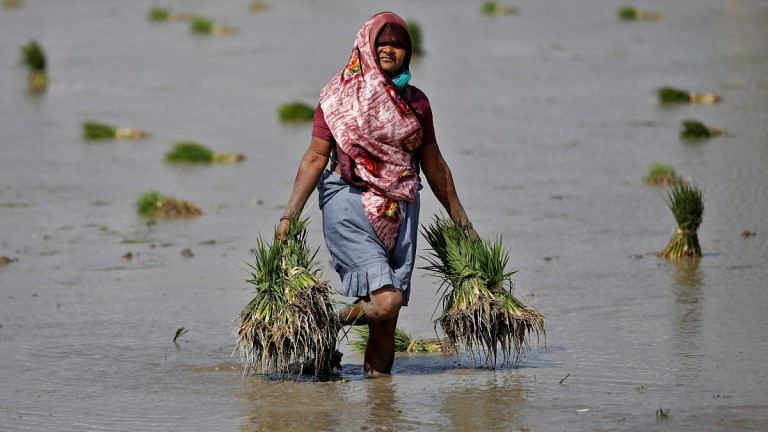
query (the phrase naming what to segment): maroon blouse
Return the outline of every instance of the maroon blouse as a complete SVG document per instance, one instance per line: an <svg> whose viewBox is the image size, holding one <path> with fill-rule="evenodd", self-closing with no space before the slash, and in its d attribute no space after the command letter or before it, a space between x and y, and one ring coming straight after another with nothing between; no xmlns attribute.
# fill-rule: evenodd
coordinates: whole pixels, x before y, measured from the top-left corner
<svg viewBox="0 0 768 432"><path fill-rule="evenodd" d="M416 163L414 168L418 169L419 150L424 147L437 144L435 136L431 107L428 99L422 91L413 86L409 86L409 90L410 96L409 101L415 112L417 118L421 125L423 133L423 140L421 145L417 151L414 158ZM324 118L324 114L322 109L319 104L315 112L312 134L312 136L333 144L336 152L339 164L344 175L353 172L352 166L353 162L339 147L336 143L332 134ZM363 186L364 182L351 181L357 186Z"/></svg>

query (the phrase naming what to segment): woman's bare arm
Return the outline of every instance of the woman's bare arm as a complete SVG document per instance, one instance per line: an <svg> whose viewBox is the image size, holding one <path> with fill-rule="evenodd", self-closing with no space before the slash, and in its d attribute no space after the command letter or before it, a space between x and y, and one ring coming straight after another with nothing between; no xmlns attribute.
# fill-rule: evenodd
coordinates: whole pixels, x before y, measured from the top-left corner
<svg viewBox="0 0 768 432"><path fill-rule="evenodd" d="M421 149L421 164L423 171L432 190L436 197L446 210L453 221L458 225L465 226L470 222L468 217L458 197L450 169L442 156L438 146L436 145L430 145ZM469 229L472 236L477 236L473 229Z"/></svg>
<svg viewBox="0 0 768 432"><path fill-rule="evenodd" d="M285 234L287 231L289 218L299 217L310 195L317 185L319 178L326 166L333 146L328 142L313 136L309 146L302 158L295 178L293 190L280 222L278 229L278 238L285 239Z"/></svg>

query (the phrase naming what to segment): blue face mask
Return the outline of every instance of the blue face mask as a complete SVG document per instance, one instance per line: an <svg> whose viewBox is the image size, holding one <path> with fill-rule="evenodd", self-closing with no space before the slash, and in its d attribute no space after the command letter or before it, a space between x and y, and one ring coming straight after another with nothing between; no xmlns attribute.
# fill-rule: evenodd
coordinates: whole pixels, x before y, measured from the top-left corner
<svg viewBox="0 0 768 432"><path fill-rule="evenodd" d="M396 87L401 89L406 86L409 82L411 78L411 76L410 71L406 69L402 73L397 76L392 78L392 80Z"/></svg>

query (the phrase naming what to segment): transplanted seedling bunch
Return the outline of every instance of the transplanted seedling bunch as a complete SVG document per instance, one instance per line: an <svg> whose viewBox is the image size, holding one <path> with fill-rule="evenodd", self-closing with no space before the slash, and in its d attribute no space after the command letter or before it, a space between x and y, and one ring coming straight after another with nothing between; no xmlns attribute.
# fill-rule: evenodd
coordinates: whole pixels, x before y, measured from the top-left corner
<svg viewBox="0 0 768 432"><path fill-rule="evenodd" d="M413 54L418 56L419 55L423 55L424 53L422 46L422 32L420 24L414 20L408 20L407 22L408 32L410 36Z"/></svg>
<svg viewBox="0 0 768 432"><path fill-rule="evenodd" d="M662 19L663 15L658 12L646 11L630 6L620 8L617 14L620 19L627 21L642 20L646 20L653 21Z"/></svg>
<svg viewBox="0 0 768 432"><path fill-rule="evenodd" d="M205 163L210 163L214 162L223 163L229 163L240 162L245 159L244 155L231 153L215 153L207 147L192 141L183 141L175 144L171 151L166 154L166 160L170 162Z"/></svg>
<svg viewBox="0 0 768 432"><path fill-rule="evenodd" d="M723 130L707 126L702 122L695 120L684 120L682 123L682 129L680 132L680 138L685 140L694 141L718 136L723 134Z"/></svg>
<svg viewBox="0 0 768 432"><path fill-rule="evenodd" d="M190 28L191 31L196 34L207 35L224 35L237 33L237 29L234 27L215 23L207 18L197 17L192 22Z"/></svg>
<svg viewBox="0 0 768 432"><path fill-rule="evenodd" d="M663 104L685 103L700 104L713 104L721 101L721 97L714 93L709 92L699 93L682 89L671 87L660 87L657 91L659 102Z"/></svg>
<svg viewBox="0 0 768 432"><path fill-rule="evenodd" d="M300 102L293 102L291 103L281 105L278 110L278 117L281 122L305 122L314 120L315 111L312 107Z"/></svg>
<svg viewBox="0 0 768 432"><path fill-rule="evenodd" d="M33 92L41 92L46 89L50 81L47 71L47 62L45 53L40 46L37 41L33 40L26 45L22 47L22 61L29 71L28 80L29 89Z"/></svg>
<svg viewBox="0 0 768 432"><path fill-rule="evenodd" d="M143 194L137 201L137 209L140 214L144 216L168 219L192 217L202 215L202 210L193 202L182 200L178 200L172 197L168 197L157 191L152 190Z"/></svg>
<svg viewBox="0 0 768 432"><path fill-rule="evenodd" d="M654 161L651 166L647 169L646 174L643 179L644 183L651 185L668 185L682 183L686 181L676 175L675 169L671 165L661 164Z"/></svg>
<svg viewBox="0 0 768 432"><path fill-rule="evenodd" d="M516 363L527 347L532 334L538 336L545 333L543 316L533 307L525 305L513 295L511 276L514 272L507 272L508 252L504 249L500 239L494 242L471 238L463 228L444 218L435 217L429 226L422 227L422 232L432 249L431 256L426 258L430 264L426 269L442 280L440 290L441 294L442 314L436 321L457 349L463 349L476 360L478 355L485 354L486 364L495 366L500 355L503 364Z"/></svg>
<svg viewBox="0 0 768 432"><path fill-rule="evenodd" d="M448 354L455 351L453 345L448 338L417 339L410 336L406 331L397 326L395 334L395 352L402 353L439 353ZM369 330L368 326L360 326L353 329L357 339L351 341L350 343L355 351L362 353L366 352L369 336Z"/></svg>
<svg viewBox="0 0 768 432"><path fill-rule="evenodd" d="M500 5L496 2L492 1L487 1L482 5L482 9L483 14L488 15L517 15L519 11L516 6L504 6Z"/></svg>
<svg viewBox="0 0 768 432"><path fill-rule="evenodd" d="M148 133L142 130L130 128L121 128L108 124L89 121L82 122L83 138L89 140L125 139L140 139L148 137Z"/></svg>
<svg viewBox="0 0 768 432"><path fill-rule="evenodd" d="M307 244L307 231L308 219L291 219L286 240L269 243L260 238L257 242L255 263L251 266L251 277L248 281L255 289L255 297L241 312L235 332L236 340L235 351L239 351L243 364L243 374L254 372L285 376L294 370L295 365L301 365L296 372L301 376L305 365L311 365L315 375L322 371L327 370L337 341L337 335L341 325L333 303L332 290L313 266L313 261L317 250L311 250Z"/></svg>
<svg viewBox="0 0 768 432"><path fill-rule="evenodd" d="M660 255L669 259L675 259L685 257L700 257L702 253L698 238L697 231L701 223L704 209L701 190L694 185L686 184L679 184L672 187L667 197L667 203L673 214L677 223L676 231Z"/></svg>
<svg viewBox="0 0 768 432"><path fill-rule="evenodd" d="M188 21L193 19L194 15L186 13L175 12L165 8L154 7L150 9L148 15L148 19L153 22L165 22Z"/></svg>

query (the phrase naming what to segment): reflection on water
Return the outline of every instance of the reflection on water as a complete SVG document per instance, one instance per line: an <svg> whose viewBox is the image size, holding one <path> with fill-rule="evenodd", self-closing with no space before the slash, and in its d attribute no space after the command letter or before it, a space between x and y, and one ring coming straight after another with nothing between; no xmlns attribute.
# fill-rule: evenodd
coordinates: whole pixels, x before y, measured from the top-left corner
<svg viewBox="0 0 768 432"><path fill-rule="evenodd" d="M515 424L519 413L515 406L525 399L526 390L520 375L505 373L493 373L482 377L472 374L463 382L443 392L442 399L441 413L450 420L451 430L482 431L507 430Z"/></svg>
<svg viewBox="0 0 768 432"><path fill-rule="evenodd" d="M701 259L697 258L670 260L673 272L671 285L673 290L675 299L674 309L674 352L681 364L680 370L682 375L687 378L698 378L702 370L701 361L701 344L703 296L702 291L702 273L699 269Z"/></svg>
<svg viewBox="0 0 768 432"><path fill-rule="evenodd" d="M244 417L241 423L241 431L265 431L340 430L344 424L344 418L350 414L339 409L345 402L339 386L345 385L332 382L318 383L283 381L272 381L253 378L245 381L242 394L244 401Z"/></svg>

